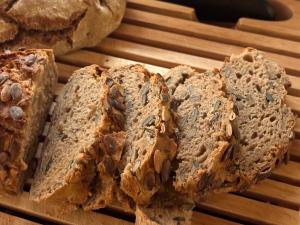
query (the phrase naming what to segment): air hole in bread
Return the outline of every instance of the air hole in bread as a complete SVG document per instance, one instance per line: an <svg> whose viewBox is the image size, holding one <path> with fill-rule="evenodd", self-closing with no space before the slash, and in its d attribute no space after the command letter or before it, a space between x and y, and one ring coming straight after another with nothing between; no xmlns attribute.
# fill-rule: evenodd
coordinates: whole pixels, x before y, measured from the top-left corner
<svg viewBox="0 0 300 225"><path fill-rule="evenodd" d="M270 119L270 122L274 122L276 119L275 115L274 117L273 115Z"/></svg>
<svg viewBox="0 0 300 225"><path fill-rule="evenodd" d="M242 74L238 72L237 74L236 72L236 76L239 80L242 76Z"/></svg>
<svg viewBox="0 0 300 225"><path fill-rule="evenodd" d="M253 58L252 55L248 54L245 54L243 57L244 60L249 62L253 62Z"/></svg>
<svg viewBox="0 0 300 225"><path fill-rule="evenodd" d="M255 86L257 90L257 91L261 93L261 88L257 83Z"/></svg>
<svg viewBox="0 0 300 225"><path fill-rule="evenodd" d="M251 137L253 139L257 138L258 136L257 132L254 132Z"/></svg>

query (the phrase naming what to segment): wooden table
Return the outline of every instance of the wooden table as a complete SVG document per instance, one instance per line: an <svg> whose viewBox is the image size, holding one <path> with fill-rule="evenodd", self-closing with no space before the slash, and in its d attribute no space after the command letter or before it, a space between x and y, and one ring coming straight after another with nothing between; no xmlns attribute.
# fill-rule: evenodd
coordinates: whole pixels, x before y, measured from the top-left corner
<svg viewBox="0 0 300 225"><path fill-rule="evenodd" d="M275 7L284 6L282 14L291 19L284 21L268 22L249 19L241 19L233 29L204 24L197 22L193 9L152 0L128 0L128 8L121 27L96 47L71 53L57 59L60 72L59 83L55 91L58 94L71 73L79 67L95 63L105 67L139 62L146 65L150 70L164 74L168 68L181 64L191 65L201 71L215 67L219 68L225 57L233 53L240 53L244 47L250 46L265 51L267 56L284 66L292 82L292 86L287 97L287 101L295 113L300 114L300 1L292 0L271 0ZM272 176L256 185L247 192L240 194L223 194L212 197L198 206L193 215L192 224L211 225L256 224L300 225L300 120L298 118L296 128L296 139L291 146L291 161L287 164L274 171ZM135 223L133 213L124 213L121 209L113 207L93 212L84 212L80 210L72 213L63 214L54 206L42 204L37 204L28 200L28 193L31 180L29 178L22 194L18 196L0 196L0 224L32 225L41 224L69 224L92 225L96 224L127 225ZM39 158L43 137L42 137L36 157ZM47 134L47 125L43 134Z"/></svg>

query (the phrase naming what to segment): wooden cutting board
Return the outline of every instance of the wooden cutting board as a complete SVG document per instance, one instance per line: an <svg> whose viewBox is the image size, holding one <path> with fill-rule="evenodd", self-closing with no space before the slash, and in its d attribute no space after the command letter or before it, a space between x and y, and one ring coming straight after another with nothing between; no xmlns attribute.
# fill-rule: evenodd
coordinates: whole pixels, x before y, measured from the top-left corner
<svg viewBox="0 0 300 225"><path fill-rule="evenodd" d="M78 51L68 54L57 59L60 73L59 82L56 88L56 95L60 92L64 84L73 71L79 67L95 63L105 67L139 62L146 65L150 70L164 74L168 68L181 64L188 64L201 71L214 67L219 68L225 57L233 53L240 53L244 47L255 47L266 52L267 56L284 66L292 82L292 87L289 91L287 101L295 113L300 114L300 20L300 1L292 0L271 1L289 8L295 14L291 15L289 20L278 22L270 22L246 19L241 19L234 29L214 26L197 22L193 9L152 0L128 0L128 8L121 27L96 47ZM280 225L300 225L300 120L298 118L296 128L296 139L291 146L291 161L274 171L271 177L261 182L246 192L241 194L236 193L217 195L200 204L194 212L192 220L193 225L273 224ZM96 224L127 225L134 223L134 217L132 212L126 213L116 206L92 212L85 212L81 210L67 214L59 212L55 205L38 204L28 200L28 193L32 177L27 182L21 195L17 196L0 196L0 224L34 225L41 224L69 224L92 225ZM36 161L40 156L44 137L47 133L49 122L45 127L36 156Z"/></svg>

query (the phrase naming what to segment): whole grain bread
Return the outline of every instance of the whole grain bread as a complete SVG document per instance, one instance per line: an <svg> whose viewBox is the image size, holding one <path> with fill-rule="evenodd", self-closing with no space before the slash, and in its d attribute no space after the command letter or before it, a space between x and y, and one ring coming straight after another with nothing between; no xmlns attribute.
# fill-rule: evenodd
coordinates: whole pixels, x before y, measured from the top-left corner
<svg viewBox="0 0 300 225"><path fill-rule="evenodd" d="M52 116L49 132L44 144L44 149L43 156L30 190L30 198L36 201L41 201L46 200L59 202L65 205L72 207L82 206L87 209L91 209L103 207L112 201L115 182L113 182L116 169L121 156L125 139L125 132L122 131L124 126L123 121L124 100L122 87L104 74L103 69L95 65L76 70L57 99L57 104Z"/></svg>
<svg viewBox="0 0 300 225"><path fill-rule="evenodd" d="M178 153L176 157L177 166L174 184L176 191L188 195L195 200L202 197L213 189L214 185L228 180L231 181L235 179L235 175L229 176L225 176L223 172L230 164L235 151L234 126L235 113L233 111L233 101L225 96L224 85L224 81L217 70L199 73L187 66L180 66L170 70L164 77L173 95L172 108L178 115Z"/></svg>
<svg viewBox="0 0 300 225"><path fill-rule="evenodd" d="M236 168L228 172L231 173L238 173L238 177L236 181L232 183L226 183L220 184L220 190L226 186L235 191L242 191L259 180L268 177L273 169L283 161L287 159L289 141L293 138L293 129L295 125L295 117L285 102L285 98L287 94L286 88L291 85L283 68L276 63L266 58L263 53L251 48L247 48L242 54L232 56L226 60L220 72L225 79L226 87L226 91L233 99L235 103L237 116L236 120L240 136L240 144L239 151L235 154L233 160Z"/></svg>
<svg viewBox="0 0 300 225"><path fill-rule="evenodd" d="M112 77L116 82L121 84L124 88L125 98L125 112L126 118L124 127L127 133L127 137L123 155L119 167L121 176L120 188L138 204L148 204L151 198L168 179L171 167L171 162L176 155L175 126L173 118L174 116L170 109L170 97L168 93L168 89L162 77L158 74L149 73L142 65L132 65L119 68L114 68L108 71L108 75Z"/></svg>
<svg viewBox="0 0 300 225"><path fill-rule="evenodd" d="M149 205L145 206L137 206L135 214L136 218L135 225L191 225L192 209L194 208L194 204L192 200L181 194L176 192L172 186L172 184L165 186L161 191L154 196L152 201Z"/></svg>
<svg viewBox="0 0 300 225"><path fill-rule="evenodd" d="M57 80L57 72L53 54L51 50L24 50L26 51L7 52L0 55L0 191L15 193L19 192L22 186L26 173L27 165L31 160L35 153L35 149L38 141L38 136L42 131L49 107L52 101L53 92L53 88Z"/></svg>
<svg viewBox="0 0 300 225"><path fill-rule="evenodd" d="M85 47L90 47L96 45L105 37L119 26L121 20L125 10L126 0L106 0L102 1L92 0L71 0L67 1L63 0L38 0L19 0L15 1L5 0L0 2L0 48L4 49L9 48L17 48L21 47L32 48L52 48L57 56L73 50Z"/></svg>

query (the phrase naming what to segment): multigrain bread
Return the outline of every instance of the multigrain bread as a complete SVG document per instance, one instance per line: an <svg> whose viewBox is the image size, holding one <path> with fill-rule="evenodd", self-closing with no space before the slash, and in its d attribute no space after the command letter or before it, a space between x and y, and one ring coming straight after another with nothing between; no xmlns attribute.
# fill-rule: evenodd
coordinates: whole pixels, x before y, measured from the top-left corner
<svg viewBox="0 0 300 225"><path fill-rule="evenodd" d="M36 173L30 192L30 198L36 201L41 201L45 200L58 202L66 206L74 207L79 206L87 207L87 209L103 207L112 201L114 181L114 174L121 156L125 139L125 133L122 131L124 126L124 117L122 112L124 108L123 88L104 74L102 69L99 66L93 65L76 71L74 73L60 95L57 100L57 104L52 116L49 132L44 144L44 150L41 163Z"/></svg>
<svg viewBox="0 0 300 225"><path fill-rule="evenodd" d="M135 225L191 225L192 209L194 208L194 204L192 200L183 195L176 192L171 184L165 187L161 192L156 194L153 198L153 201L149 205L145 206L137 206L136 209L136 214L135 212L136 218Z"/></svg>
<svg viewBox="0 0 300 225"><path fill-rule="evenodd" d="M105 0L101 1L93 0L50 0L14 0L5 0L0 2L0 48L4 49L11 48L27 47L34 48L52 48L57 56L76 49L93 46L98 43L105 37L119 26L121 20L125 10L126 0Z"/></svg>
<svg viewBox="0 0 300 225"><path fill-rule="evenodd" d="M199 73L187 66L180 66L170 70L164 77L173 95L172 108L178 115L178 153L176 157L177 166L174 184L176 191L188 195L195 200L202 197L213 189L216 184L224 182L228 180L231 181L235 179L235 174L229 176L223 173L226 168L232 164L231 161L236 149L234 121L236 115L233 111L233 101L225 96L224 85L224 80L217 70Z"/></svg>
<svg viewBox="0 0 300 225"><path fill-rule="evenodd" d="M53 88L57 80L57 72L53 54L51 50L24 50L26 51L7 52L0 55L0 149L0 191L15 193L20 191L26 173L27 165L33 157L39 134L42 131L49 107L52 101L53 92Z"/></svg>
<svg viewBox="0 0 300 225"><path fill-rule="evenodd" d="M293 129L295 125L295 117L285 102L285 98L287 94L286 88L290 87L290 83L283 68L276 63L270 60L265 58L263 54L257 50L248 48L242 54L230 56L230 59L226 60L220 72L225 79L226 87L226 91L233 99L235 103L237 116L236 120L240 136L240 145L238 154L235 154L233 159L236 169L228 172L230 173L234 172L238 174L237 180L232 183L224 183L220 185L221 190L226 186L235 191L243 191L258 180L268 177L273 169L289 156L287 155L289 141L293 138Z"/></svg>
<svg viewBox="0 0 300 225"><path fill-rule="evenodd" d="M168 93L168 89L162 77L158 74L149 73L142 65L132 65L119 68L114 68L108 71L108 75L112 77L116 82L121 84L124 88L125 98L125 112L126 118L124 127L127 133L127 137L123 154L119 168L121 176L120 188L138 204L148 204L151 198L168 179L171 167L171 163L176 154L175 130L173 118L174 116L170 109L170 97Z"/></svg>

